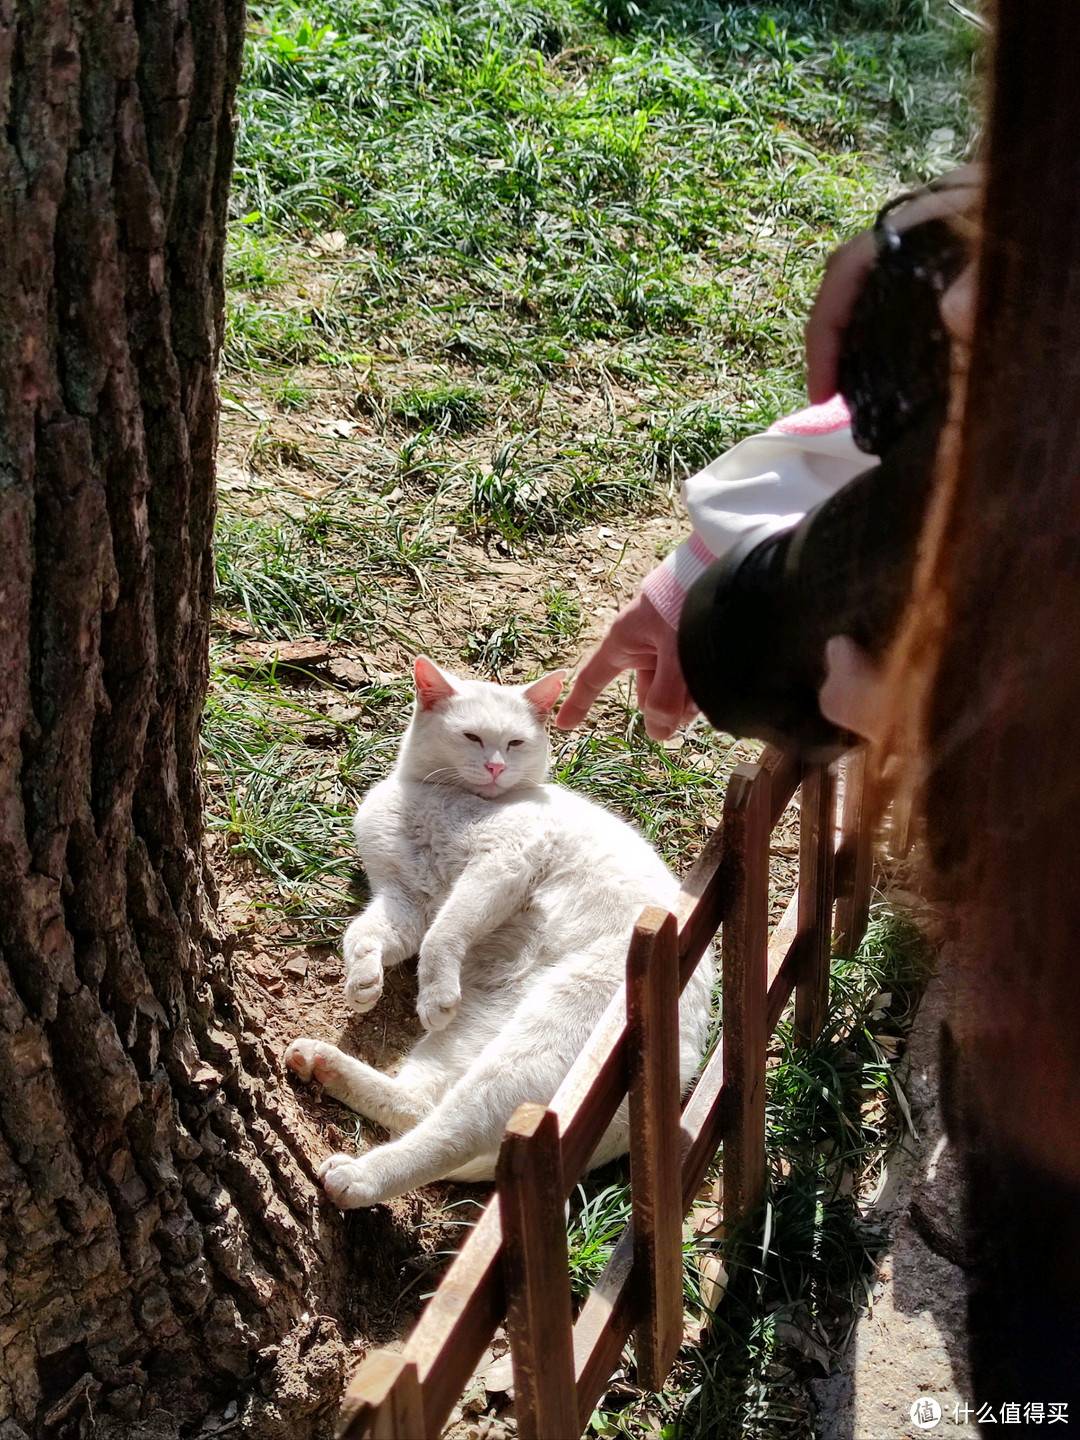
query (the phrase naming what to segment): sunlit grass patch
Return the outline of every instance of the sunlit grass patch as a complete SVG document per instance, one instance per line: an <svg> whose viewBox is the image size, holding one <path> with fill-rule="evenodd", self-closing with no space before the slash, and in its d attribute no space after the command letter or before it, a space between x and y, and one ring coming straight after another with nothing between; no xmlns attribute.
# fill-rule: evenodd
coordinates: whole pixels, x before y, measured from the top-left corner
<svg viewBox="0 0 1080 1440"><path fill-rule="evenodd" d="M227 370L252 370L266 365L279 366L292 366L313 358L317 352L318 338L312 328L310 315L298 307L282 308L266 301L235 299L229 310L226 331L223 362Z"/></svg>
<svg viewBox="0 0 1080 1440"><path fill-rule="evenodd" d="M678 363L683 341L722 326L730 354L743 354L752 369L796 364L797 333L815 270L842 228L872 209L874 189L948 159L929 139L951 127L956 150L963 147L968 115L947 68L966 44L964 26L937 13L921 25L919 5L887 13L888 2L819 13L817 5L628 7L620 19L565 0L540 6L498 0L454 10L436 0L334 0L313 18L290 4L255 6L246 85L242 92L235 206L248 231L276 235L340 230L357 273L351 320L368 337L411 326L410 308L426 315L429 352L455 355L473 366L552 373L594 341L649 333L661 362Z"/></svg>
<svg viewBox="0 0 1080 1440"><path fill-rule="evenodd" d="M581 631L583 622L579 599L556 586L549 586L543 596L544 614L522 613L511 606L501 606L489 613L483 625L467 635L462 657L484 678L500 679L502 670L525 654L540 667L557 662L560 656L565 656L567 644L576 640Z"/></svg>
<svg viewBox="0 0 1080 1440"><path fill-rule="evenodd" d="M633 821L676 869L696 851L720 818L727 781L735 765L752 753L746 747L703 726L667 746L646 740L639 716L631 708L627 715L627 728L621 736L593 731L565 738L556 750L552 777L559 783L581 790Z"/></svg>
<svg viewBox="0 0 1080 1440"><path fill-rule="evenodd" d="M204 729L205 769L211 797L209 830L224 836L231 858L252 863L261 877L263 919L285 916L304 927L306 937L338 940L348 915L357 909L357 864L351 825L359 799L392 765L400 736L400 716L408 711L410 696L407 686L376 681L347 694L303 693L284 685L271 667L248 680L215 668Z"/></svg>
<svg viewBox="0 0 1080 1440"><path fill-rule="evenodd" d="M468 385L443 383L429 386L411 386L393 397L389 409L394 416L440 433L460 434L475 429L487 418L487 409L483 394L477 389Z"/></svg>
<svg viewBox="0 0 1080 1440"><path fill-rule="evenodd" d="M257 292L266 291L280 284L286 277L287 267L281 242L252 229L242 222L231 226L226 257L226 278L230 287Z"/></svg>
<svg viewBox="0 0 1080 1440"><path fill-rule="evenodd" d="M351 852L350 823L356 800L334 774L325 774L305 746L304 727L325 722L323 715L284 693L271 675L252 685L217 672L208 705L204 737L207 776L212 798L209 829L224 836L233 860L250 860L265 878L266 907L334 932L351 906L347 883L356 867Z"/></svg>
<svg viewBox="0 0 1080 1440"><path fill-rule="evenodd" d="M367 597L359 590L356 578L332 551L328 552L304 545L300 527L291 518L278 522L230 515L218 529L216 552L217 578L216 602L243 614L256 633L272 638L315 632L333 638L344 630L362 631L370 627L370 607Z"/></svg>
<svg viewBox="0 0 1080 1440"><path fill-rule="evenodd" d="M293 375L289 375L273 388L273 398L278 409L284 411L306 411L311 407L313 396L311 388L300 381Z"/></svg>

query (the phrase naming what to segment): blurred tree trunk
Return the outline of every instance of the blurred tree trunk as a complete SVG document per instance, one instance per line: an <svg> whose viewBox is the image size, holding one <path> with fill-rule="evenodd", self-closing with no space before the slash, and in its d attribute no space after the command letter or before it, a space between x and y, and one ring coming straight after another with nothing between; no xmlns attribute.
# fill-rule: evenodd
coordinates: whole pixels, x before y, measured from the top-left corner
<svg viewBox="0 0 1080 1440"><path fill-rule="evenodd" d="M317 1197L286 1109L275 1100L278 1068L236 1006L203 857L197 750L207 678L217 401L214 374L223 330L223 250L244 17L242 0L0 0L0 904L0 1423L2 1435L134 1434L130 1421L164 1409L177 1424L237 1397L247 1436L317 1434L339 1392L344 1354L333 1316L343 1313L343 1224Z"/></svg>
<svg viewBox="0 0 1080 1440"><path fill-rule="evenodd" d="M948 494L933 574L946 624L928 720L928 820L936 869L954 902L966 990L953 1025L964 1083L956 1107L969 1164L974 1273L969 1314L977 1402L1048 1402L1080 1404L1080 740L1080 9L1073 0L998 0L994 96L977 316L960 461Z"/></svg>

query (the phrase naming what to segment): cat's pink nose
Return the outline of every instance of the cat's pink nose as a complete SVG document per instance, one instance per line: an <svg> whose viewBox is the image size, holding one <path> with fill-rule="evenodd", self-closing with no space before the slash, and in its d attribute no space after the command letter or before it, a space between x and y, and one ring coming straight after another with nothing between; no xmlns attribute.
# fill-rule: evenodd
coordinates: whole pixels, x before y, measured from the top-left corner
<svg viewBox="0 0 1080 1440"><path fill-rule="evenodd" d="M485 762L485 767L490 774L493 780L497 779L500 774L504 771L506 767L504 763L492 761Z"/></svg>

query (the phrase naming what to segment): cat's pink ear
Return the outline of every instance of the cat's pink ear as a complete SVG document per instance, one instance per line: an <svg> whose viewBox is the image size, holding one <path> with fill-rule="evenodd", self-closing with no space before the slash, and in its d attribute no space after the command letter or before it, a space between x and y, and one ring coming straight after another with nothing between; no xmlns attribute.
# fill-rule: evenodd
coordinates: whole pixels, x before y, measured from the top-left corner
<svg viewBox="0 0 1080 1440"><path fill-rule="evenodd" d="M426 711L430 711L450 698L456 691L449 679L435 664L425 657L421 656L414 661L414 675L417 696L421 706Z"/></svg>
<svg viewBox="0 0 1080 1440"><path fill-rule="evenodd" d="M524 697L541 720L546 721L562 691L566 675L566 671L558 671L544 676L524 689Z"/></svg>

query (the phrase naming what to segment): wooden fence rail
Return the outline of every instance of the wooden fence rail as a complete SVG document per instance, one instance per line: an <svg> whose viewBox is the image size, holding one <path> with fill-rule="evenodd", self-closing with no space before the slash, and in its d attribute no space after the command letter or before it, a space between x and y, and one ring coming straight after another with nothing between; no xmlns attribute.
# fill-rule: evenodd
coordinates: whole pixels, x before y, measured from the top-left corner
<svg viewBox="0 0 1080 1440"><path fill-rule="evenodd" d="M522 1105L507 1125L493 1196L400 1354L376 1351L366 1359L348 1387L337 1433L343 1439L436 1440L500 1324L506 1321L513 1359L517 1430L523 1440L569 1440L583 1431L633 1330L640 1384L659 1390L673 1362L683 1334L682 1226L722 1142L724 1225L757 1206L765 1186L765 1078L767 1041L795 991L795 1027L808 1044L821 1028L827 1008L834 902L839 943L850 952L866 930L872 864L861 752L846 757L840 846L836 844L837 777L821 766L802 770L789 756L767 749L758 763L737 766L728 787L722 821L685 879L673 914L650 908L641 914L628 951L626 990L617 994L549 1105ZM599 1141L627 1094L630 1106L632 1219L574 1322L572 1311L564 1207ZM678 996L722 925L722 1036L683 1105L678 1069ZM799 890L768 941L769 838L801 781Z"/></svg>

